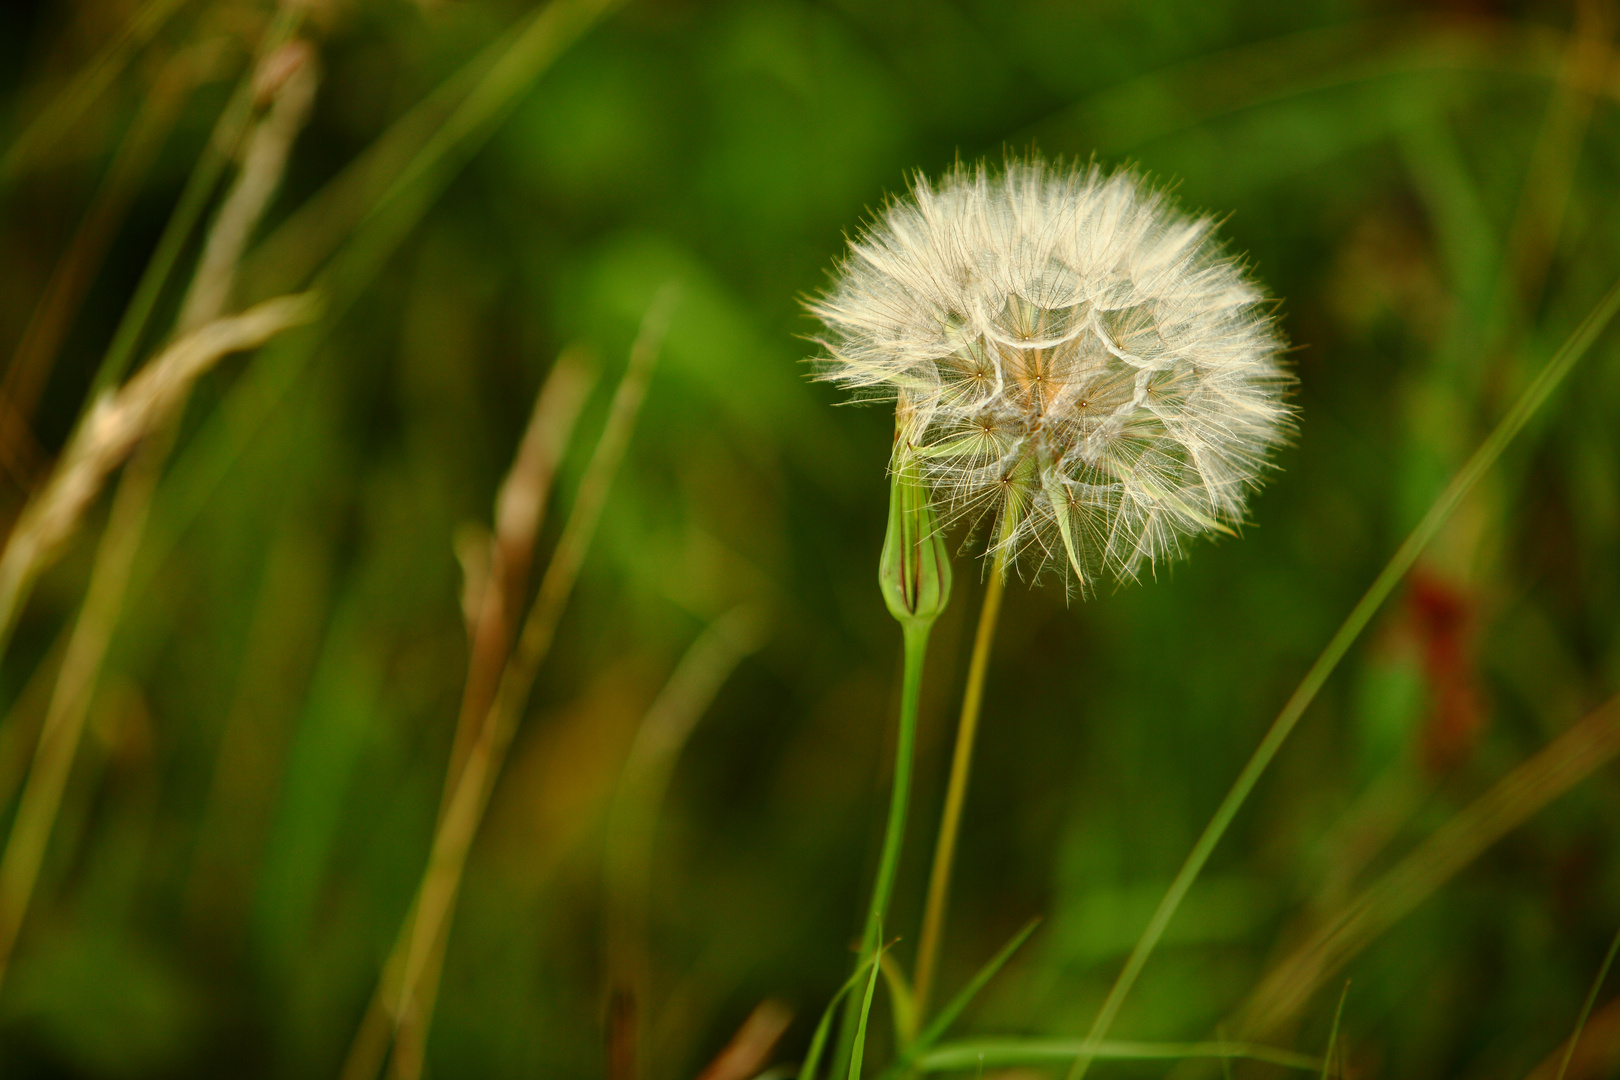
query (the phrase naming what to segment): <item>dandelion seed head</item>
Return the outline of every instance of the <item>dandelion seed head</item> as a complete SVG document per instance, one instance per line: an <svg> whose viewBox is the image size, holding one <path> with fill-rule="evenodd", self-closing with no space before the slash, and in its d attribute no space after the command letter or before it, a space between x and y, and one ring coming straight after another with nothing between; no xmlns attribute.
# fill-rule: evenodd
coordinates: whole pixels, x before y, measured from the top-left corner
<svg viewBox="0 0 1620 1080"><path fill-rule="evenodd" d="M915 456L941 514L989 535L986 552L1033 569L1062 568L1087 589L1104 573L1123 581L1181 553L1183 538L1237 527L1271 452L1289 433L1291 411L1283 399L1292 380L1279 360L1284 344L1257 285L1218 245L1211 218L1186 215L1134 173L1051 166L1038 160L1011 163L1001 172L959 166L935 184L920 176L907 197L893 201L852 245L830 289L808 305L827 327L821 376L863 396L895 400L900 433L896 452Z"/></svg>

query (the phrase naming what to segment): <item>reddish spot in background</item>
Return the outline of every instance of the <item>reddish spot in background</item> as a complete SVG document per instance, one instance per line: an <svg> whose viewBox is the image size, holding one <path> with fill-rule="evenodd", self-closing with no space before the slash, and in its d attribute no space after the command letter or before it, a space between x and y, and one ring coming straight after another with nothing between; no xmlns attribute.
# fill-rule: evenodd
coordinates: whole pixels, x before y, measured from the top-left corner
<svg viewBox="0 0 1620 1080"><path fill-rule="evenodd" d="M1466 590L1421 569L1414 574L1407 595L1408 620L1421 652L1423 668L1429 691L1430 706L1419 749L1425 766L1433 772L1449 771L1467 757L1477 742L1485 719L1478 691L1473 645L1474 602Z"/></svg>

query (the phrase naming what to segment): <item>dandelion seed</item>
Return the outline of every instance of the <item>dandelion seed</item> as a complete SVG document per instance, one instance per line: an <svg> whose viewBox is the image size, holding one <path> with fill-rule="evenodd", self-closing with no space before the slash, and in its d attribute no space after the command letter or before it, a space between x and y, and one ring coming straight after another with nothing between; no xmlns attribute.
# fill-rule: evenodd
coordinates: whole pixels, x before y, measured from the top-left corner
<svg viewBox="0 0 1620 1080"><path fill-rule="evenodd" d="M1275 446L1289 431L1291 411L1283 399L1291 379L1279 361L1283 344L1258 287L1214 240L1212 219L1185 215L1133 173L1061 168L1038 160L1010 163L1001 173L959 166L936 184L919 177L909 197L893 202L852 246L831 289L808 306L828 327L822 376L866 396L895 400L902 423L896 453L914 457L945 519L989 526L987 555L1024 561L1037 576L1047 566L1066 567L1086 589L1104 572L1124 581L1180 553L1183 537L1234 530Z"/></svg>

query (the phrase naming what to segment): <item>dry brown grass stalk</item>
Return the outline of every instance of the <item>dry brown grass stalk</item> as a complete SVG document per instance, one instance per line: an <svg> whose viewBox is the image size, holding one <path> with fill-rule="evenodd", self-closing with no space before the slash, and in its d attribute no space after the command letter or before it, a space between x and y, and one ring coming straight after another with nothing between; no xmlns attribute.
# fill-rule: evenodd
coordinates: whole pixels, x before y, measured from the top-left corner
<svg viewBox="0 0 1620 1080"><path fill-rule="evenodd" d="M112 401L129 415L122 426L107 420L104 400L94 407L80 433L103 428L102 447L117 454L103 459L114 464L139 443L134 459L120 482L92 570L89 589L69 642L0 868L0 981L3 977L32 894L110 641L123 607L133 563L145 533L151 502L175 437L176 422L195 379L210 363L210 348L198 347L188 355L175 350L229 321L219 318L230 292L243 249L279 184L291 146L308 116L315 92L314 58L305 45L285 46L260 67L278 72L271 109L251 134L243 165L210 230L179 320L179 330L192 332L132 379ZM295 297L265 313L265 304L239 317L238 333L288 325L287 319L312 315L315 307L308 297ZM108 463L83 501L87 503L112 465ZM232 348L211 353L216 360Z"/></svg>
<svg viewBox="0 0 1620 1080"><path fill-rule="evenodd" d="M510 659L506 664L491 704L480 723L452 795L439 819L423 878L385 966L373 1001L362 1021L342 1071L343 1080L371 1080L383 1062L390 1036L411 1024L418 1028L408 1055L401 1055L391 1069L394 1075L412 1075L419 1070L429 1016L410 1011L416 1003L433 1000L419 992L456 902L468 853L538 670L546 655L601 516L611 483L625 452L648 387L674 299L673 289L667 285L655 298L643 322L569 516Z"/></svg>
<svg viewBox="0 0 1620 1080"><path fill-rule="evenodd" d="M447 811L482 721L492 704L510 649L533 561L534 546L560 461L569 443L580 412L599 374L593 357L580 346L561 352L541 389L512 466L496 495L494 532L482 561L485 567L481 582L468 582L476 595L469 607L469 668L439 811L441 821ZM432 1016L448 935L447 924L439 933L418 985L417 998L401 1011L402 1020L397 1030L393 1072L411 1075L420 1071L426 1036L425 1019Z"/></svg>
<svg viewBox="0 0 1620 1080"><path fill-rule="evenodd" d="M270 101L270 108L249 136L236 180L222 204L210 231L176 324L182 334L222 314L228 307L247 244L280 184L293 144L309 117L319 80L314 50L307 42L295 39L262 60L255 73L255 91Z"/></svg>
<svg viewBox="0 0 1620 1080"><path fill-rule="evenodd" d="M583 347L565 349L556 360L539 394L512 466L498 492L495 505L495 530L488 547L486 577L471 606L469 671L456 730L441 809L447 806L481 718L487 713L507 658L532 566L533 550L560 461L570 440L580 412L598 376L595 361Z"/></svg>
<svg viewBox="0 0 1620 1080"><path fill-rule="evenodd" d="M226 355L258 347L282 331L311 322L319 313L318 299L309 293L270 299L238 315L215 320L174 342L117 392L99 399L69 442L49 480L25 508L0 554L0 647L8 638L23 600L36 575L54 559L111 472L128 457L140 439L154 431L169 416L196 379Z"/></svg>
<svg viewBox="0 0 1620 1080"><path fill-rule="evenodd" d="M1297 1015L1321 987L1359 953L1497 841L1620 753L1620 696L1587 715L1529 760L1524 762L1430 836L1376 882L1332 916L1261 981L1231 1026L1253 1038L1274 1031Z"/></svg>

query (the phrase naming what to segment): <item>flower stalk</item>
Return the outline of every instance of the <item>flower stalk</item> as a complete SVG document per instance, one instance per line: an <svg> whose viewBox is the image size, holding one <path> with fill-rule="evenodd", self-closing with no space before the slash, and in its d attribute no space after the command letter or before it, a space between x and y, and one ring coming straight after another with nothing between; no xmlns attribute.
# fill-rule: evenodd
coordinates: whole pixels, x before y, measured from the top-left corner
<svg viewBox="0 0 1620 1080"><path fill-rule="evenodd" d="M893 782L882 850L863 929L858 964L864 966L875 957L897 873L909 801L923 667L931 626L948 603L953 576L944 534L923 479L920 464L912 450L903 408L890 484L890 509L879 569L879 584L886 606L902 627L904 647L903 674ZM834 1075L842 1075L852 1047L860 1004L853 996L847 1001Z"/></svg>
<svg viewBox="0 0 1620 1080"><path fill-rule="evenodd" d="M926 898L913 981L913 1001L918 1023L926 1022L928 1001L937 963L939 945L943 932L955 851L970 773L987 670L996 630L1005 582L1005 549L998 549L986 586L968 672L946 794Z"/></svg>
<svg viewBox="0 0 1620 1080"><path fill-rule="evenodd" d="M904 660L895 767L884 843L863 932L860 960L864 965L875 954L897 871L908 805L922 673L929 634L935 620L948 603L953 576L944 537L915 457L903 441L891 476L889 517L878 577L886 604L903 630Z"/></svg>

